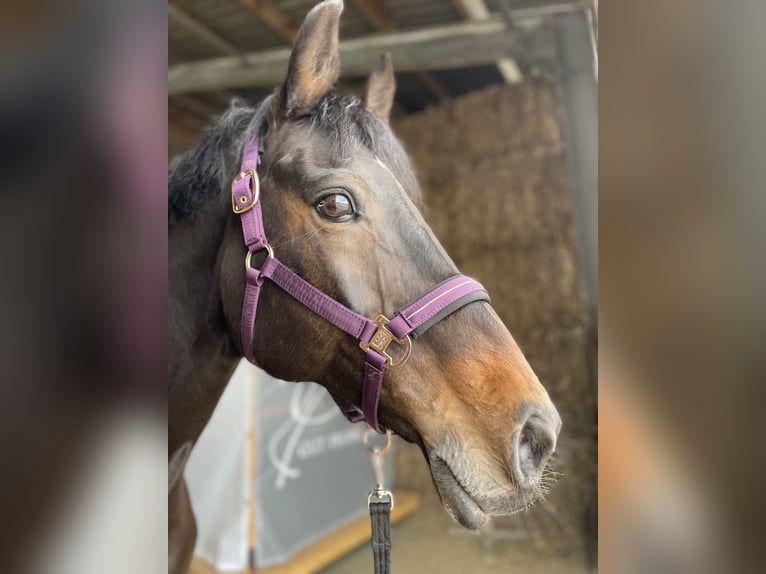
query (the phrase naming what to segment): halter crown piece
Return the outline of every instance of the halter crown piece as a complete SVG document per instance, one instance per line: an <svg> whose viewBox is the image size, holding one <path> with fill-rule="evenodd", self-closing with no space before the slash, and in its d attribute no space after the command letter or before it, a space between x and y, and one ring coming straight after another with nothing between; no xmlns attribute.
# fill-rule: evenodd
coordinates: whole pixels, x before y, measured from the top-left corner
<svg viewBox="0 0 766 574"><path fill-rule="evenodd" d="M396 312L390 320L382 315L371 320L351 310L313 286L279 261L268 243L264 230L260 198L260 187L257 169L259 162L259 137L246 143L240 172L232 181L232 210L240 216L247 253L245 261L246 275L246 287L243 304L241 327L242 346L247 359L254 364L252 345L257 306L262 285L267 278L305 306L356 339L365 354L361 411L357 406L337 401L344 415L352 422L365 421L380 434L387 431L378 421L378 408L385 370L402 365L410 355L413 340L450 314L474 301L489 301L489 295L480 283L464 275L453 276L438 284L414 302ZM252 254L266 250L267 257L259 270L251 266ZM402 346L397 358L392 357L388 350L392 343Z"/></svg>

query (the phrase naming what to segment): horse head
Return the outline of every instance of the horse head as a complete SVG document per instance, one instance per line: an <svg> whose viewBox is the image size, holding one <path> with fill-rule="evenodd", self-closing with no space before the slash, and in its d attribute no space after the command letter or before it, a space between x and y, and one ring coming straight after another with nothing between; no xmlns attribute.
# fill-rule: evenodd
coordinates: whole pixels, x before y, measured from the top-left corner
<svg viewBox="0 0 766 574"><path fill-rule="evenodd" d="M405 152L387 122L395 90L393 67L387 55L370 78L364 98L339 95L334 88L340 72L338 32L342 1L325 0L308 14L295 41L285 82L268 98L251 128L259 133L262 156L259 168L261 209L269 242L280 261L311 284L355 312L371 318L381 313L387 316L433 286L458 272L419 212L420 189ZM467 527L481 527L490 516L518 512L540 497L542 472L556 446L561 420L548 395L509 332L487 302L474 302L445 318L415 341L408 363L387 371L378 409L381 424L421 447L444 505L457 521ZM260 366L277 378L294 381L318 381L339 401L360 405L364 354L355 340L267 281L261 292L251 351ZM226 323L238 351L244 355L240 334L245 277L243 266L244 249L238 217L230 215L220 256L220 291Z"/></svg>

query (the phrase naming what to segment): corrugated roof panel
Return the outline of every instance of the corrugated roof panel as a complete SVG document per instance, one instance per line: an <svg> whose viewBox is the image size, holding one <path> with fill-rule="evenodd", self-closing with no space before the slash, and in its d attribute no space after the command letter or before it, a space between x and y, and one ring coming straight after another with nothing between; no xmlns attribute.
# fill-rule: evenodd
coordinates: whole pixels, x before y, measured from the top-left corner
<svg viewBox="0 0 766 574"><path fill-rule="evenodd" d="M168 44L169 54L172 54L179 61L185 61L205 58L220 55L218 51L185 27L169 18L168 31Z"/></svg>
<svg viewBox="0 0 766 574"><path fill-rule="evenodd" d="M340 34L341 38L351 38L368 35L378 31L367 18L366 16L354 8L350 6L348 6L341 17Z"/></svg>
<svg viewBox="0 0 766 574"><path fill-rule="evenodd" d="M342 38L346 38L369 34L375 31L374 27L370 23L364 15L348 0L344 1L344 9L341 16L340 33ZM302 22L305 16L317 3L315 0L284 0L275 3L298 24Z"/></svg>
<svg viewBox="0 0 766 574"><path fill-rule="evenodd" d="M455 22L461 20L460 15L452 2L427 0L420 2L414 2L403 0L395 0L386 2L387 7L397 23L399 28L411 28L429 26L433 26L444 23Z"/></svg>
<svg viewBox="0 0 766 574"><path fill-rule="evenodd" d="M245 52L254 52L287 46L287 42L242 4L242 0L175 0L179 6L200 22ZM397 29L425 28L459 22L464 19L452 0L384 0ZM219 51L171 18L168 29L169 59L171 64L220 56ZM503 82L494 64L466 69L435 71L431 74L454 97L490 84ZM409 112L420 110L437 101L437 97L418 74L397 74L397 102L401 108ZM341 37L345 39L377 33L373 25L351 0L346 0L341 23ZM273 0L275 5L280 9L298 26L306 14L319 0ZM209 95L224 100L236 94L242 94L251 102L258 101L272 90L260 88L252 90L228 90ZM499 12L501 0L485 0L491 12ZM521 0L526 6L550 3L552 0ZM175 102L173 113L190 115L183 105ZM358 78L362 84L366 78Z"/></svg>
<svg viewBox="0 0 766 574"><path fill-rule="evenodd" d="M264 23L238 0L176 0L178 6L204 25L224 38L244 52L251 52L284 46L288 43ZM430 0L414 2L410 0L390 0L385 3L397 27L403 29L438 25L459 20L460 16L452 2L441 0ZM219 56L220 52L170 18L169 25L169 43L174 62ZM341 22L341 38L351 38L378 32L367 18L350 0L346 0ZM300 24L308 11L316 4L316 0L274 0L275 5L287 15L296 25Z"/></svg>
<svg viewBox="0 0 766 574"><path fill-rule="evenodd" d="M228 40L243 51L250 52L285 46L289 43L241 4L241 0L179 0L178 5L196 19L212 30ZM375 31L365 16L348 2L342 16L341 25L341 36L345 38L366 35ZM293 0L289 2L275 2L276 6L282 10L298 27L307 13L316 3L314 0ZM198 40L170 34L169 42L180 46L185 51L196 55L200 53ZM210 52L207 57L216 55Z"/></svg>
<svg viewBox="0 0 766 574"><path fill-rule="evenodd" d="M502 0L485 0L485 4L486 4L489 11L492 12L501 12L501 8L500 3L501 5Z"/></svg>
<svg viewBox="0 0 766 574"><path fill-rule="evenodd" d="M563 4L575 4L577 0L512 0L509 2L502 0L484 0L490 12L502 13L503 9L503 3L509 5L511 9L522 9L535 8L549 6L560 6Z"/></svg>
<svg viewBox="0 0 766 574"><path fill-rule="evenodd" d="M236 18L233 23L227 25L228 34L227 38L234 44L244 52L251 52L286 46L288 45L287 41L255 17L249 17L245 18Z"/></svg>
<svg viewBox="0 0 766 574"><path fill-rule="evenodd" d="M178 5L183 8L193 17L201 23L229 41L243 51L254 51L282 45L284 41L270 29L264 25L262 21L242 4L240 0L178 0Z"/></svg>

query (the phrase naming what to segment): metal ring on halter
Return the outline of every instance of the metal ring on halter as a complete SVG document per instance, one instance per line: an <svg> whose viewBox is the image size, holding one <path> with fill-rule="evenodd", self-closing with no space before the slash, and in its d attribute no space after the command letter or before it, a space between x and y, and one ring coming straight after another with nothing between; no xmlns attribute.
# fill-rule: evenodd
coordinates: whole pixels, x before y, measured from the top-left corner
<svg viewBox="0 0 766 574"><path fill-rule="evenodd" d="M266 242L263 247L267 252L267 257L274 258L275 256L273 248ZM250 263L253 252L248 250L245 259L245 268L247 269L251 268Z"/></svg>
<svg viewBox="0 0 766 574"><path fill-rule="evenodd" d="M387 452L391 445L391 441L392 433L390 430L387 430L386 435L386 442L385 446L381 449L376 449L370 445L368 440L369 436L370 427L366 425L363 432L363 443L365 447L370 453L378 456L382 456Z"/></svg>

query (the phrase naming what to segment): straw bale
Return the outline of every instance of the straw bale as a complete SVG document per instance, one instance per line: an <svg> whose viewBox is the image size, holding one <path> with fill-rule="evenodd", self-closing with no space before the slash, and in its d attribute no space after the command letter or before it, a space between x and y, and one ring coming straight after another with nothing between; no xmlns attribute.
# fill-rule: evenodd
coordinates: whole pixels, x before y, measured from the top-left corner
<svg viewBox="0 0 766 574"><path fill-rule="evenodd" d="M528 82L515 86L493 86L458 99L443 101L419 114L402 117L394 122L394 129L410 154L423 189L427 220L463 273L476 277L489 289L495 309L507 325L556 404L564 422L555 466L565 475L552 490L547 506L570 525L580 525L595 492L595 394L589 358L594 347L583 298L581 271L578 262L558 95L554 87L542 82ZM401 445L396 456L397 484L423 492L433 487L417 448Z"/></svg>

